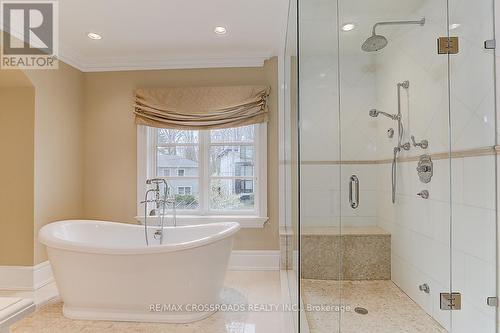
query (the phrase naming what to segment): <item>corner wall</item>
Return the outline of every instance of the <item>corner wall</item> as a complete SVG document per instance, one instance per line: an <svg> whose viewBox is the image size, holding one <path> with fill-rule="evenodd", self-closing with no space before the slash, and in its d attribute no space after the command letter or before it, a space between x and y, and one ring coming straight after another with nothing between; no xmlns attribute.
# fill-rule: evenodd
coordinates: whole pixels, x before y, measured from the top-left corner
<svg viewBox="0 0 500 333"><path fill-rule="evenodd" d="M229 68L104 72L84 74L85 114L83 123L84 149L83 172L84 176L83 197L85 218L135 223L136 209L136 180L137 174L136 143L136 126L134 122L133 105L134 90L140 87L243 85L262 84L271 86L270 105L270 120L268 126L268 215L270 219L263 229L242 229L236 236L234 248L238 250L275 250L279 249L278 234L278 200L277 196L278 178L278 135L277 92L278 88L277 77L277 57L266 61L263 68Z"/></svg>
<svg viewBox="0 0 500 333"><path fill-rule="evenodd" d="M83 117L82 101L83 97L83 73L60 61L58 70L26 70L25 74L29 77L35 88L34 150L34 240L34 261L35 265L47 260L45 248L37 239L38 230L46 224L54 221L66 219L79 218L83 217L83 208L82 181L83 177L82 160L83 154L81 129Z"/></svg>
<svg viewBox="0 0 500 333"><path fill-rule="evenodd" d="M34 203L33 193L34 187L34 141L35 93L32 87L0 87L0 150L1 154L0 173L0 210L2 214L0 221L0 266L32 266L34 261L33 244L33 225Z"/></svg>

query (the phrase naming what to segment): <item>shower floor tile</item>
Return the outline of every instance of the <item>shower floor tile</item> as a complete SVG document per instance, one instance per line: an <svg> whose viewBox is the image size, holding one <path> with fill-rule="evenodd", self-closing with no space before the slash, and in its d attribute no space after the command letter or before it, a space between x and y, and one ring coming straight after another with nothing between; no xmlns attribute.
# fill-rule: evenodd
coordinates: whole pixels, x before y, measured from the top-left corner
<svg viewBox="0 0 500 333"><path fill-rule="evenodd" d="M41 306L36 312L13 325L11 329L11 333L71 333L75 332L84 333L250 333L290 333L283 330L283 317L281 313L271 312L218 312L203 320L187 324L173 324L122 322L98 321L72 320L64 317L62 313L62 302L57 299ZM276 304L282 301L281 293L280 272L276 271L229 271L226 276L224 289L221 297L226 304L240 304L244 302L251 304L265 304L269 303Z"/></svg>
<svg viewBox="0 0 500 333"><path fill-rule="evenodd" d="M448 332L417 305L390 280L382 281L342 281L342 291L343 304L350 307L349 311L341 312L341 333L443 333ZM340 281L303 279L301 283L301 290L304 304L307 310L307 304L317 305L334 304L338 303L340 292ZM316 307L305 312L311 333L339 333L339 312L328 312ZM368 310L368 314L358 314L352 310L356 307L362 307Z"/></svg>

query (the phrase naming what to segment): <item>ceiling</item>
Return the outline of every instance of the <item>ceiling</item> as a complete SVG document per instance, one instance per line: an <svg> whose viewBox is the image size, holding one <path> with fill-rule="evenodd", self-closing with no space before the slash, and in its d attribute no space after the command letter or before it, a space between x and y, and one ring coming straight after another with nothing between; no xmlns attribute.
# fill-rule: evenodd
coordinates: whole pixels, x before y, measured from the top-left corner
<svg viewBox="0 0 500 333"><path fill-rule="evenodd" d="M84 71L171 68L221 67L236 66L260 66L265 59L280 53L284 45L289 0L213 0L209 1L197 0L146 0L142 1L130 0L59 0L59 52L62 60ZM214 33L214 26L227 26L227 35L219 36ZM95 32L102 35L102 40L92 40L87 37L87 32Z"/></svg>

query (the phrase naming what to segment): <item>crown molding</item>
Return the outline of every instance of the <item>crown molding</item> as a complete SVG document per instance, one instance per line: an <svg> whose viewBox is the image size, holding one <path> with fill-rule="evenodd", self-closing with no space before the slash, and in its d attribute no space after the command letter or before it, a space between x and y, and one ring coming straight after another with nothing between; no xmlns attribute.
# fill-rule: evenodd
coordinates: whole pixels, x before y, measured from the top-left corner
<svg viewBox="0 0 500 333"><path fill-rule="evenodd" d="M252 55L237 55L223 56L203 55L195 57L187 56L182 56L178 58L156 57L136 57L132 56L128 57L121 56L111 57L98 57L90 59L82 56L66 46L59 44L58 59L82 72L130 71L139 70L185 69L216 68L239 67L262 67L265 61L273 57L272 53ZM16 38L20 39L22 35L12 30L11 35Z"/></svg>
<svg viewBox="0 0 500 333"><path fill-rule="evenodd" d="M71 50L63 47L59 53L59 59L71 66L83 72L129 71L140 70L184 69L214 68L235 67L262 67L267 59L272 58L271 54L248 56L239 56L217 57L210 56L191 58L193 57L172 58L172 59L125 57L106 57L90 59L84 59Z"/></svg>
<svg viewBox="0 0 500 333"><path fill-rule="evenodd" d="M137 70L187 69L212 68L239 67L262 67L265 61L272 57L272 53L252 55L237 55L223 56L203 55L195 57L189 56L182 56L178 58L158 57L136 57L132 56L126 57L122 56L110 57L98 57L90 59L82 56L73 50L63 45L59 44L58 59L82 72L130 71ZM9 32L13 37L21 39L23 35L15 31ZM0 30L3 30L3 26L0 26Z"/></svg>

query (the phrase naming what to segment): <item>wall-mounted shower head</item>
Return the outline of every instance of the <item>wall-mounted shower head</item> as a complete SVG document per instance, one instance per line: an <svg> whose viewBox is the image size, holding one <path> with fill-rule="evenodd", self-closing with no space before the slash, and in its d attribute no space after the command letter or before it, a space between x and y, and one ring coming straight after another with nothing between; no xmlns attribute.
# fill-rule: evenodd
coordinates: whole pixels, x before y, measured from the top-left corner
<svg viewBox="0 0 500 333"><path fill-rule="evenodd" d="M382 49L387 46L388 42L387 38L385 36L376 34L376 27L380 25L400 25L417 24L423 26L425 23L425 17L420 20L416 21L397 21L383 22L379 22L374 25L372 29L372 35L368 38L366 40L362 45L361 49L366 52L373 52Z"/></svg>
<svg viewBox="0 0 500 333"><path fill-rule="evenodd" d="M385 36L375 34L366 39L362 46L362 50L366 52L372 52L377 51L387 46L388 42Z"/></svg>

